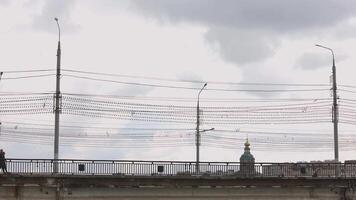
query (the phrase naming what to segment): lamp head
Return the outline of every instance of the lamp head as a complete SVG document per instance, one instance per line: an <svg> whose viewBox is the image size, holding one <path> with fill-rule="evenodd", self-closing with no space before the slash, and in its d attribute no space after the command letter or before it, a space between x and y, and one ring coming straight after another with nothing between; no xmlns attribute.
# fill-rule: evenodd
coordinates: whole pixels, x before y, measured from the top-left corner
<svg viewBox="0 0 356 200"><path fill-rule="evenodd" d="M53 19L58 22L58 18L56 17Z"/></svg>

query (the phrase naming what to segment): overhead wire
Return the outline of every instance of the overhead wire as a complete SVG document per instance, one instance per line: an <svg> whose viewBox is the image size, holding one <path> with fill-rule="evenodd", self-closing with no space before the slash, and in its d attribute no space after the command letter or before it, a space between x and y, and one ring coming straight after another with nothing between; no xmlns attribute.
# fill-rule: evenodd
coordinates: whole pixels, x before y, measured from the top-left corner
<svg viewBox="0 0 356 200"><path fill-rule="evenodd" d="M1 71L6 74L7 73L28 73L43 72L54 71L57 69L37 69L33 70L11 70ZM4 67L3 65L2 67Z"/></svg>
<svg viewBox="0 0 356 200"><path fill-rule="evenodd" d="M143 101L141 100L156 101L163 101L168 102L166 101L183 102L196 102L196 98L171 97L165 96L167 97L159 96L132 96L120 95L100 94L96 94L74 93L69 93L63 92L62 94L64 95L82 97L99 97L117 99L134 100L138 100ZM287 102L294 101L292 102L298 101L296 102L302 101L318 101L331 100L331 98L262 98L264 99L258 98L260 99L254 98L200 98L202 101L207 102L250 102L248 103L255 102Z"/></svg>
<svg viewBox="0 0 356 200"><path fill-rule="evenodd" d="M67 74L63 74L63 76L64 76L81 79L91 80L96 81L107 82L123 84L130 85L142 86L153 87L161 88L180 89L195 90L199 90L202 88L194 87L179 86L167 85L157 84L141 83L137 82L121 81L106 79L96 78L84 76L71 75ZM274 92L306 92L325 91L329 91L329 89L323 89L319 88L315 89L254 89L224 89L212 88L208 88L204 90L216 91L235 92L267 92L265 93Z"/></svg>
<svg viewBox="0 0 356 200"><path fill-rule="evenodd" d="M71 137L67 139L65 137L60 140L64 142L61 145L87 146L96 147L108 146L115 147L120 147L131 148L136 146L141 147L147 146L166 147L171 146L177 147L181 147L186 145L190 146L194 146L194 140L187 138L170 139L170 140L165 139L161 140L157 138L140 140L130 138L124 139L126 140L118 139L117 141L110 138L104 139L92 138L96 140L91 141L89 140L83 140L83 138L79 138L75 140ZM267 146L270 150L272 148L288 150L295 150L299 149L302 150L306 148L317 150L323 147L328 147L330 150L332 147L332 141L319 142L317 143L308 141L303 143L283 141L281 144L275 141L269 141L265 142L261 141L262 142L254 141L254 149L266 149ZM15 141L19 143L18 138L22 142L38 142L42 143L46 141L50 144L51 138L45 139L42 137L23 137L23 135L11 135L11 137L2 137L5 135L1 135L2 139ZM210 145L210 144L217 145L224 145L224 147L231 147L236 148L237 145L241 143L242 140L236 140L232 141L222 140L221 139L217 140L216 138L212 140L210 139L203 138L203 146ZM345 147L352 148L353 141L346 142L340 140L341 148ZM235 141L241 141L239 143ZM8 132L5 132L6 135Z"/></svg>
<svg viewBox="0 0 356 200"><path fill-rule="evenodd" d="M327 84L301 84L281 83L252 83L236 82L232 82L212 81L201 81L195 80L181 79L177 80L177 79L162 78L145 76L124 75L120 74L104 73L100 72L84 71L80 70L62 69L62 71L69 72L71 72L83 74L98 75L115 77L130 78L140 79L157 80L162 81L177 82L198 83L202 84L208 82L212 84L219 84L240 85L253 85L264 86L268 85L273 86L304 86L302 87L311 86L330 86Z"/></svg>
<svg viewBox="0 0 356 200"><path fill-rule="evenodd" d="M126 78L141 79L154 80L172 82L177 82L198 83L200 84L208 82L212 84L216 84L239 85L246 85L267 86L265 85L274 86L295 86L308 87L323 86L327 87L331 85L328 84L324 84L318 83L313 84L311 83L307 84L295 83L274 83L254 82L256 83L250 82L231 82L215 81L211 80L207 81L207 80L204 81L184 79L175 79L156 77L144 76L130 75L118 74L98 72L90 71L78 70L63 68L62 67L61 71L66 72L81 74L86 74L90 75L103 76L117 77ZM56 71L55 67L50 69L45 69L23 70L11 70L1 71L4 73L30 73ZM356 88L356 86L352 85L339 84L338 86L341 87Z"/></svg>
<svg viewBox="0 0 356 200"><path fill-rule="evenodd" d="M155 122L168 122L193 124L196 113L196 106L151 104L126 102L117 101L117 97L129 100L136 98L140 100L147 98L106 95L90 95L70 93L63 93L62 100L63 105L62 110L63 114L70 114L82 116ZM322 123L331 121L331 103L328 98L315 99L311 98L304 101L314 100L318 102L295 104L247 106L224 106L202 106L203 112L201 118L203 124L229 125L234 124L295 124ZM53 105L44 101L53 100L53 96L48 96L44 98L34 96L30 97L20 97L7 94L8 98L0 98L0 112L11 114L20 114L49 113L53 112ZM155 137L156 141L152 142L150 136L144 134L153 131L186 131L194 133L194 129L185 130L181 129L136 129L129 128L121 130L139 131L142 133L130 135L131 132L120 132L133 138L120 139L124 141L131 141L136 145L137 139L155 145L169 146L167 141L174 141L172 146L189 145L194 144L193 140L188 143L178 143L185 138L176 138L179 140L164 140L159 136ZM32 131L37 131L38 135L34 135L29 126L26 131L15 131L11 129L3 129L0 137L5 137L4 141L16 138L20 141L37 142L41 144L43 137L51 137L51 135L41 131L52 131L47 128L38 129L35 124L31 124L35 126ZM200 90L200 88L122 81L64 74L66 76L91 80L144 86L180 89ZM355 108L354 100L340 99L340 122L353 124ZM321 91L329 91L329 89L318 88L306 89L264 89L260 90L240 89L207 88L206 90L219 91L270 92L298 92ZM322 148L333 143L325 140L323 135L318 142L310 140L299 143L295 141L281 144L275 142L280 148L293 150L293 146L312 148L311 144ZM227 136L213 135L210 139L208 134L207 144L235 147L236 139ZM316 87L330 86L326 84L281 84L217 82L211 81L215 84L248 85L291 86ZM136 78L152 80L197 83L204 83L199 81L179 80L112 74L109 76L119 76L130 78ZM91 143L83 144L93 147L107 144L110 137L99 140L101 135L91 136L86 134L87 138L96 138ZM63 136L76 141L65 141L63 145L71 145L76 144L83 138L72 135L76 131L72 130ZM281 102L300 101L297 99L276 99L246 100L240 99L240 101L253 102ZM46 76L51 76L56 74L43 74L41 75L11 77L7 79L32 78ZM63 70L63 71L97 75L110 75L103 73L87 72L75 70ZM41 72L39 70L27 71L8 71L5 73L20 73ZM101 99L77 98L82 96L89 97L109 97L114 99ZM356 91L340 89L342 91L356 93ZM178 98L171 98L172 102L182 100ZM340 145L351 144L341 140ZM269 143L260 141L256 146ZM222 117L222 113L228 113L227 117ZM154 100L160 99L157 97L150 97ZM187 99L194 103L194 98ZM75 128L91 128L80 126ZM239 101L237 98L230 101ZM98 126L96 130L102 130ZM97 134L101 131L93 132ZM48 139L49 143L53 139ZM73 128L69 126L62 127Z"/></svg>
<svg viewBox="0 0 356 200"><path fill-rule="evenodd" d="M191 106L171 105L136 103L106 99L98 99L77 97L73 97L64 95L62 98L61 109L64 114L70 114L83 116L130 120L135 120L159 122L193 123L196 114L195 107ZM242 106L238 107L228 106L223 107L211 106L200 107L205 111L202 116L203 122L207 124L248 123L291 123L296 122L301 123L304 121L307 123L315 122L314 123L329 121L330 115L330 103L321 101L303 103L285 104L250 106ZM41 113L45 112L48 113L53 111L53 106L52 104L53 96L45 95L39 95L35 96L8 96L0 98L0 112L6 114L13 114L20 113L24 114Z"/></svg>
<svg viewBox="0 0 356 200"><path fill-rule="evenodd" d="M25 76L9 77L2 77L1 80L14 80L21 79L36 78L44 77L53 76L57 74L42 74L40 75L35 75Z"/></svg>

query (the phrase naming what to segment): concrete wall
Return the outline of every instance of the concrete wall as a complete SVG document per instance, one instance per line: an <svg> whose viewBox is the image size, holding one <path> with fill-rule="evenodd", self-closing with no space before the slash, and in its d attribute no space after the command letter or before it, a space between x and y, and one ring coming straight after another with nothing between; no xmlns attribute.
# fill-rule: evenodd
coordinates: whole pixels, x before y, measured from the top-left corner
<svg viewBox="0 0 356 200"><path fill-rule="evenodd" d="M155 187L131 188L101 187L83 187L61 188L57 194L55 187L27 186L0 186L0 200L51 200L55 199L62 200L128 200L154 199L161 200L177 200L181 199L188 200L205 200L209 199L220 200L232 200L236 199L253 200L320 200L342 200L356 200L356 196L350 191L346 191L341 188L325 188L303 187L227 187L215 188L211 187L199 188L159 188Z"/></svg>

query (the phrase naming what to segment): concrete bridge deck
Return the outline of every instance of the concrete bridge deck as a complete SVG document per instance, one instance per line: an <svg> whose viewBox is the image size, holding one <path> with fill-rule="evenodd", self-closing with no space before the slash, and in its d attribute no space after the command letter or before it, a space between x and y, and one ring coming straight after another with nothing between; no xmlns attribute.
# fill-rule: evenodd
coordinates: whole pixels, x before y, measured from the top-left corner
<svg viewBox="0 0 356 200"><path fill-rule="evenodd" d="M150 199L163 199L167 200L190 199L209 199L226 200L239 199L256 200L281 199L285 200L292 199L335 199L352 200L356 199L355 194L356 178L334 178L306 177L291 178L271 177L257 177L245 178L233 176L214 177L204 176L117 176L98 175L94 176L90 175L53 175L49 174L43 175L37 174L33 175L11 174L10 175L0 175L0 199L9 200L61 199L65 200L74 199L123 199L127 200Z"/></svg>

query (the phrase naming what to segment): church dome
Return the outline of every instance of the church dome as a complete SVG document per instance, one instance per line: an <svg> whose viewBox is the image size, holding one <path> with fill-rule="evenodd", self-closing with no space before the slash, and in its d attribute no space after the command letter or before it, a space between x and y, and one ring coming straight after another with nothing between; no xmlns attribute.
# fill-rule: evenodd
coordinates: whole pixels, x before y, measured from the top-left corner
<svg viewBox="0 0 356 200"><path fill-rule="evenodd" d="M251 154L250 149L250 143L248 142L248 138L245 143L244 153L241 155L240 159L240 163L254 163L255 161L255 159L253 155Z"/></svg>

